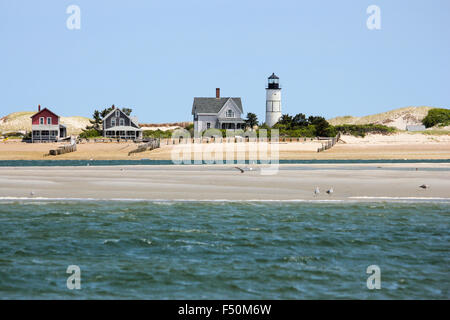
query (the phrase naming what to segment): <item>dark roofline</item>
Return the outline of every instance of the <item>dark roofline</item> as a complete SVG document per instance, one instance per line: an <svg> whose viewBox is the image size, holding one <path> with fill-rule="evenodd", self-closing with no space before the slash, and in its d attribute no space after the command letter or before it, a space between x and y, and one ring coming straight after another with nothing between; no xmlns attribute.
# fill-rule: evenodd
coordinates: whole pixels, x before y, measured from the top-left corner
<svg viewBox="0 0 450 320"><path fill-rule="evenodd" d="M279 79L278 75L277 77L273 72L272 75L267 79Z"/></svg>
<svg viewBox="0 0 450 320"><path fill-rule="evenodd" d="M46 107L42 109L36 113L31 116L30 118L34 118L37 115L41 113L45 110L46 110L52 114L59 118L60 116L56 114Z"/></svg>

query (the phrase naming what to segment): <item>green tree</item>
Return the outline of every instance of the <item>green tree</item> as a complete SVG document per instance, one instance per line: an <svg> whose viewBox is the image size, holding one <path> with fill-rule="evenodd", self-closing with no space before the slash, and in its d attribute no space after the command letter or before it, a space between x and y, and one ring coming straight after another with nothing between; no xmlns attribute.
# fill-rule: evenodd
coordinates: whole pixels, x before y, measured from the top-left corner
<svg viewBox="0 0 450 320"><path fill-rule="evenodd" d="M130 116L132 112L132 109L130 108L122 108L122 111L128 116Z"/></svg>
<svg viewBox="0 0 450 320"><path fill-rule="evenodd" d="M253 129L254 126L258 125L258 122L257 115L253 113L247 113L247 119L245 121L246 125L252 129Z"/></svg>
<svg viewBox="0 0 450 320"><path fill-rule="evenodd" d="M288 114L283 114L278 122L278 124L284 125L287 127L285 128L290 128L292 124L292 116L291 116Z"/></svg>
<svg viewBox="0 0 450 320"><path fill-rule="evenodd" d="M324 117L316 116L311 116L308 118L308 122L316 127L316 135L319 136L328 136L329 132L328 128L331 126L329 124Z"/></svg>
<svg viewBox="0 0 450 320"><path fill-rule="evenodd" d="M89 120L91 124L91 126L87 126L86 129L90 130L93 129L98 131L99 132L101 131L102 119L100 112L97 110L95 110L93 114L93 119L91 120Z"/></svg>
<svg viewBox="0 0 450 320"><path fill-rule="evenodd" d="M114 103L111 107L107 108L102 111L101 112L101 117L104 118L114 109L115 109Z"/></svg>
<svg viewBox="0 0 450 320"><path fill-rule="evenodd" d="M300 114L295 115L292 120L292 126L295 127L304 127L308 126L308 121L303 113L298 113Z"/></svg>

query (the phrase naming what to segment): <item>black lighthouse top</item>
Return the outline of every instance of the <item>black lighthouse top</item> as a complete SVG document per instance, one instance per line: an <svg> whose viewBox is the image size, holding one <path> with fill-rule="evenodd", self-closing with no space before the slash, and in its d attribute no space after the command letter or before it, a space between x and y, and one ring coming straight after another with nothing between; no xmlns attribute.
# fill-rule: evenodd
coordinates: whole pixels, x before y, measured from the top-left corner
<svg viewBox="0 0 450 320"><path fill-rule="evenodd" d="M268 79L268 89L280 89L279 82L279 77L272 73L272 74Z"/></svg>

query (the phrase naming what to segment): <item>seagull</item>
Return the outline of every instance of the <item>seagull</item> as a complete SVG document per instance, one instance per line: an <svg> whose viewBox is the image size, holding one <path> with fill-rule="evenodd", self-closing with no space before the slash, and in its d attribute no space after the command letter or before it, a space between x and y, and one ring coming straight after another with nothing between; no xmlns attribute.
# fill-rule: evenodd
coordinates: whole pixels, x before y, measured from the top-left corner
<svg viewBox="0 0 450 320"><path fill-rule="evenodd" d="M330 195L334 192L334 191L332 187L330 189L325 192Z"/></svg>
<svg viewBox="0 0 450 320"><path fill-rule="evenodd" d="M429 185L424 184L418 187L421 187L419 188L425 189L429 188Z"/></svg>
<svg viewBox="0 0 450 320"><path fill-rule="evenodd" d="M35 192L33 191L32 192L31 190L30 195L32 198L35 194Z"/></svg>
<svg viewBox="0 0 450 320"><path fill-rule="evenodd" d="M316 187L314 191L315 196L316 195L320 193L320 191L319 187Z"/></svg>
<svg viewBox="0 0 450 320"><path fill-rule="evenodd" d="M239 170L240 170L241 173L244 173L244 170L238 167L234 167Z"/></svg>

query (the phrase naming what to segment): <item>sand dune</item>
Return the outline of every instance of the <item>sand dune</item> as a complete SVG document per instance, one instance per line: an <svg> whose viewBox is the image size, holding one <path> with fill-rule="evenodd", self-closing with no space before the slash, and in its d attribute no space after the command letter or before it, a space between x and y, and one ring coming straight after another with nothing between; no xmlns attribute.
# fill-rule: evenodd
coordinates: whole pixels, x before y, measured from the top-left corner
<svg viewBox="0 0 450 320"><path fill-rule="evenodd" d="M31 130L31 121L30 117L36 113L35 111L30 112L16 112L0 118L0 133L11 132L22 132ZM90 125L89 118L79 116L65 117L60 118L62 124L66 125L67 129L69 135L81 133L84 128L88 125Z"/></svg>
<svg viewBox="0 0 450 320"><path fill-rule="evenodd" d="M423 119L433 107L421 106L423 107L408 107L396 109L390 111L377 114L360 117L346 116L340 117L336 117L328 120L329 123L333 125L350 124L380 124L389 126L394 127L400 130L405 130L407 125L418 125L422 124Z"/></svg>

